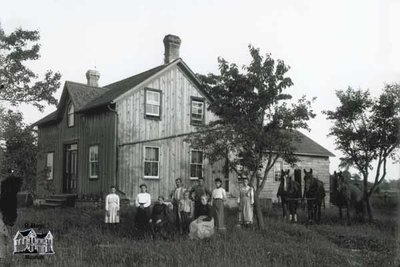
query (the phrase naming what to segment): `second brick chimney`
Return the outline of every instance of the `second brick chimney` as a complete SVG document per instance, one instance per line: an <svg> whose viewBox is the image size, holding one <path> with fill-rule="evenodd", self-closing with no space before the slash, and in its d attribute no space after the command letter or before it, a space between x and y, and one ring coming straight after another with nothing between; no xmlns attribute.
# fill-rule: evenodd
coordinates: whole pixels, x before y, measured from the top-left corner
<svg viewBox="0 0 400 267"><path fill-rule="evenodd" d="M164 64L167 64L176 59L179 58L179 50L181 42L181 40L178 36L169 34L164 37L163 41L165 49L164 58Z"/></svg>
<svg viewBox="0 0 400 267"><path fill-rule="evenodd" d="M86 72L87 84L87 85L92 86L98 87L98 81L100 77L100 73L96 70L89 70Z"/></svg>

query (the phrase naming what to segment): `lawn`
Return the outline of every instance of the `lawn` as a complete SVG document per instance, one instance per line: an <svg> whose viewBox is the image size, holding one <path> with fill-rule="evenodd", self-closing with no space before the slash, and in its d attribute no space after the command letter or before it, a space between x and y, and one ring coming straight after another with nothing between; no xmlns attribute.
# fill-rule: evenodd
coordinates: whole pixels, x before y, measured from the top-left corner
<svg viewBox="0 0 400 267"><path fill-rule="evenodd" d="M273 207L266 215L266 230L262 232L254 229L239 229L235 227L235 210L227 210L228 229L226 233L219 233L210 239L193 241L177 235L165 240L138 239L133 229L133 221L134 215L132 210L122 211L122 223L113 229L103 224L103 212L99 210L89 210L69 208L52 209L22 208L17 211L19 215L16 224L9 229L12 236L26 224L41 224L45 227L37 232L51 230L54 236L54 255L47 256L43 259L26 259L22 256L10 255L2 264L12 266L180 266L383 266L399 266L398 212L394 209L381 209L375 211L375 222L368 224L353 222L349 227L339 221L336 208L325 210L323 220L319 225L292 224L283 222L280 218L280 209ZM305 212L299 211L299 220L305 222Z"/></svg>

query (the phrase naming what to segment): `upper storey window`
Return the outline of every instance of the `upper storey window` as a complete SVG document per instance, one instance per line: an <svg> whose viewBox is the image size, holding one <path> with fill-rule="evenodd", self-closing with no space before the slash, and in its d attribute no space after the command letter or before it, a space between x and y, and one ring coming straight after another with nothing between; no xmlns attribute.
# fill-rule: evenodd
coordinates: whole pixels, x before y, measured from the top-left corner
<svg viewBox="0 0 400 267"><path fill-rule="evenodd" d="M154 118L159 119L161 116L161 92L160 90L150 89L146 88L145 93L145 117L148 118Z"/></svg>
<svg viewBox="0 0 400 267"><path fill-rule="evenodd" d="M70 102L69 106L68 104L67 117L67 121L68 127L73 127L75 124L75 119L74 106L72 102Z"/></svg>
<svg viewBox="0 0 400 267"><path fill-rule="evenodd" d="M191 124L196 125L204 124L204 118L205 108L204 99L201 98L191 97Z"/></svg>

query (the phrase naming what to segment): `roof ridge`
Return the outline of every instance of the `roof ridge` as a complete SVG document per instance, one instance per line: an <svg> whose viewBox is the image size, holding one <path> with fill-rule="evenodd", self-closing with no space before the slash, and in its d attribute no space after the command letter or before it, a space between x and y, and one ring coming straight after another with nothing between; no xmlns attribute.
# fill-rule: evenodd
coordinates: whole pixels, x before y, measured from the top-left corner
<svg viewBox="0 0 400 267"><path fill-rule="evenodd" d="M83 83L72 81L66 80L65 83L70 83L77 84L77 85L89 87L95 89L103 89L103 90L107 88L99 86L97 86L87 85L89 84Z"/></svg>

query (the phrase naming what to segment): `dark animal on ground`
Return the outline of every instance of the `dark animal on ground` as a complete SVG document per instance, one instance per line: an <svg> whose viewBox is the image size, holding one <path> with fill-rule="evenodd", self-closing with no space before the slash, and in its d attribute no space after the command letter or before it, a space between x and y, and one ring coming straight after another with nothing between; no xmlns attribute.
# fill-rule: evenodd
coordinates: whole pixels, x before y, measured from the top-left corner
<svg viewBox="0 0 400 267"><path fill-rule="evenodd" d="M364 219L365 211L363 197L363 193L360 188L353 184L347 179L346 180L341 171L337 173L336 170L334 173L333 188L331 189L334 193L332 203L339 207L339 215L342 220L343 217L342 212L342 208L346 208L347 218L347 223L350 224L350 209L353 207L356 213L356 217L363 221Z"/></svg>
<svg viewBox="0 0 400 267"><path fill-rule="evenodd" d="M297 222L297 215L296 211L298 206L298 199L301 198L301 189L299 183L293 180L289 174L290 170L285 171L281 170L281 174L280 183L277 194L278 199L280 196L283 212L283 218L286 219L287 207L289 210L289 221L293 222Z"/></svg>
<svg viewBox="0 0 400 267"><path fill-rule="evenodd" d="M321 208L323 203L325 208L325 191L323 182L319 180L313 176L313 172L312 168L308 173L304 168L305 177L304 175L304 192L303 197L306 198L308 217L309 224L315 222L319 223L321 219Z"/></svg>

